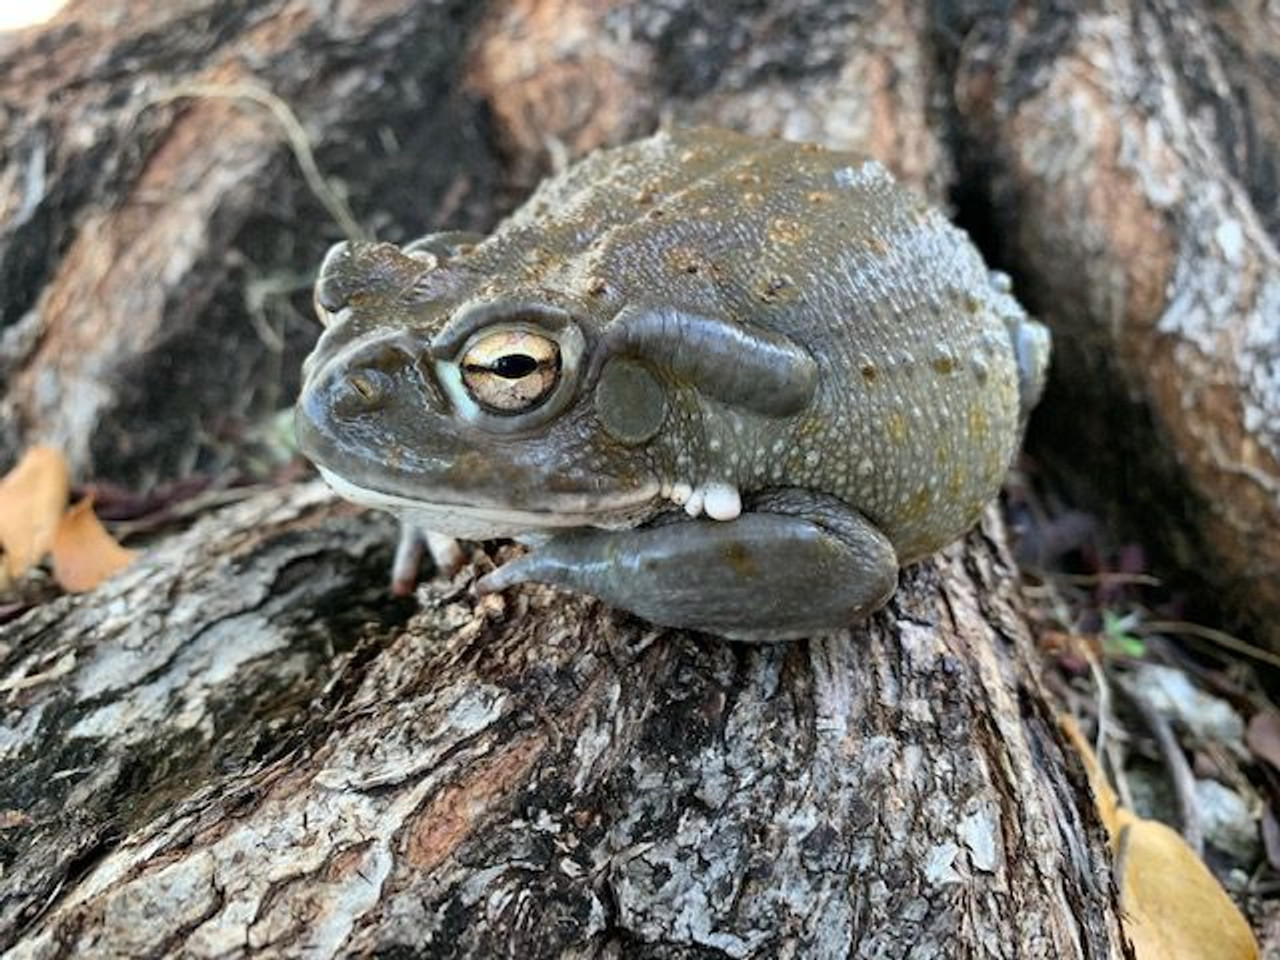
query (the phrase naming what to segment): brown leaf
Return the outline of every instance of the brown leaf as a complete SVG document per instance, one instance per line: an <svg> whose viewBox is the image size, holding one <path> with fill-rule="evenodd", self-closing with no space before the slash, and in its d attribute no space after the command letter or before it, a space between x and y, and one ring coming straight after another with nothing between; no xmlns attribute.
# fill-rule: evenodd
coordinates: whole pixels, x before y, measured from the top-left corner
<svg viewBox="0 0 1280 960"><path fill-rule="evenodd" d="M1271 765L1280 772L1280 713L1273 709L1264 709L1255 714L1249 722L1246 732L1246 743L1253 754Z"/></svg>
<svg viewBox="0 0 1280 960"><path fill-rule="evenodd" d="M1072 718L1064 718L1064 725L1070 738L1081 756L1100 816L1110 838L1114 841L1119 835L1122 825L1119 821L1120 808L1118 796L1110 785L1092 748L1085 740Z"/></svg>
<svg viewBox="0 0 1280 960"><path fill-rule="evenodd" d="M1126 810L1121 811L1128 823L1123 835L1126 852L1122 887L1123 925L1132 943L1137 960L1254 960L1260 955L1250 927L1223 888L1178 832L1158 821L1138 817Z"/></svg>
<svg viewBox="0 0 1280 960"><path fill-rule="evenodd" d="M1089 745L1071 718L1063 718L1063 729L1082 757L1098 808L1123 873L1119 880L1123 908L1122 923L1138 960L1256 960L1260 953L1250 927L1211 872L1177 832L1157 821L1142 818L1120 805Z"/></svg>
<svg viewBox="0 0 1280 960"><path fill-rule="evenodd" d="M69 495L69 478L65 459L57 450L46 447L36 447L29 450L10 473L0 480L0 550L3 554L3 579L15 579L22 576L43 557L52 544Z"/></svg>
<svg viewBox="0 0 1280 960"><path fill-rule="evenodd" d="M84 498L67 511L57 530L52 548L54 576L63 589L72 592L85 592L93 589L104 580L128 566L136 556L135 552L121 547L100 523L93 511L93 497Z"/></svg>

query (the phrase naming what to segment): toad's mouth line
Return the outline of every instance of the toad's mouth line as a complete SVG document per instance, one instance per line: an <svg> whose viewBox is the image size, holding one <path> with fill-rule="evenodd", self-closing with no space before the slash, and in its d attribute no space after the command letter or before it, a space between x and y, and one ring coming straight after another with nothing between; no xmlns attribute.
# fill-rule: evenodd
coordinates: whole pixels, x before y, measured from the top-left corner
<svg viewBox="0 0 1280 960"><path fill-rule="evenodd" d="M533 530L590 526L629 527L638 522L659 496L661 486L655 478L626 493L547 495L548 506L532 508L470 502L414 498L403 494L359 486L325 467L317 465L322 478L339 496L352 502L393 513L424 529L470 539L483 539L514 536Z"/></svg>

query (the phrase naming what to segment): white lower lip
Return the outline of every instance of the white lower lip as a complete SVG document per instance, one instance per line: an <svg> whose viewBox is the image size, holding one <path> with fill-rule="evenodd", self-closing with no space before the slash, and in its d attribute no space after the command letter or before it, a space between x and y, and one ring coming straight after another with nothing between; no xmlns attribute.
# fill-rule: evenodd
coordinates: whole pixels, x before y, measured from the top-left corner
<svg viewBox="0 0 1280 960"><path fill-rule="evenodd" d="M318 467L325 482L341 497L352 502L393 513L423 529L468 539L483 539L514 536L532 531L559 528L591 526L631 526L623 518L654 501L659 496L660 486L656 480L629 494L606 496L590 502L587 495L548 500L554 504L545 511L527 511L490 505L435 503L372 490L355 485L324 467Z"/></svg>

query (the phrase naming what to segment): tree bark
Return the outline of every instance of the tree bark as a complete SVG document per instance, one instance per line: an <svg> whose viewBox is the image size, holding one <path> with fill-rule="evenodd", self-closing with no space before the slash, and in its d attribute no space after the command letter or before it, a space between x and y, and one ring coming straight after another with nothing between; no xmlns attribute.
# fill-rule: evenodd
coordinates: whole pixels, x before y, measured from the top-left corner
<svg viewBox="0 0 1280 960"><path fill-rule="evenodd" d="M146 4L76 0L51 25L16 38L0 60L5 174L0 180L0 451L9 463L23 446L42 441L65 450L77 475L139 484L242 465L253 441L247 424L293 401L301 360L316 336L310 308L310 280L324 250L344 234L300 174L306 156L290 151L290 130L277 111L291 109L337 197L385 240L403 240L456 218L474 226L493 222L498 167L484 143L479 103L456 88L466 32L479 7L462 0L313 3L302 0L191 0Z"/></svg>
<svg viewBox="0 0 1280 960"><path fill-rule="evenodd" d="M896 601L866 626L812 642L749 648L650 627L583 598L536 588L478 601L469 585L492 561L482 553L450 583L429 583L419 611L382 595L391 528L306 486L263 494L158 543L140 564L90 597L60 599L0 628L5 717L0 732L0 941L18 956L410 953L433 956L1124 956L1109 860L1078 764L1057 736L997 515L938 559L906 571ZM183 0L148 5L78 1L53 23L0 47L0 461L39 439L69 451L78 476L132 482L254 466L264 449L247 425L287 402L310 340L308 272L342 232L326 209L356 211L348 227L395 241L437 228L485 229L564 158L648 132L661 120L717 123L871 152L936 201L955 195L961 213L1056 329L1061 409L1107 410L1119 391L1131 416L1089 418L1146 483L1196 505L1194 543L1239 576L1243 610L1268 616L1270 548L1235 554L1246 531L1274 523L1274 385L1263 376L1274 357L1274 164L1232 144L1275 144L1274 104L1259 106L1275 34L1241 27L1243 4L1193 18L1192 42L1172 39L1173 2L1104 15L969 5L788 0L718 4L569 0L313 2L309 0ZM1222 83L1189 87L1169 75L1194 56L1222 67ZM1051 416L1041 419L1079 460L1081 429ZM1138 425L1153 420L1161 443L1199 443L1206 450L1163 454ZM308 139L330 183L304 187ZM1231 108L1216 128L1191 113L1206 102ZM295 111L303 137L281 120L282 103Z"/></svg>
<svg viewBox="0 0 1280 960"><path fill-rule="evenodd" d="M1049 318L1055 334L1055 372L1042 414L1044 444L1035 447L1081 490L1119 505L1124 525L1160 547L1194 593L1231 626L1253 631L1260 642L1280 651L1280 197L1280 126L1275 91L1280 80L1280 20L1262 4L1197 5L1164 0L1109 5L1103 13L1047 5L1030 10L1028 19L947 16L950 35L965 38L954 47L963 180L984 196L975 200L1028 308Z"/></svg>
<svg viewBox="0 0 1280 960"><path fill-rule="evenodd" d="M538 587L478 601L470 588L478 567L427 587L414 617L380 599L372 569L386 561L389 523L336 506L316 485L270 492L203 521L88 598L62 598L6 628L3 687L9 698L2 755L5 875L0 880L0 936L16 957L414 954L427 956L666 957L1121 956L1121 939L1105 847L1077 759L1064 753L1040 683L1010 560L994 511L968 541L907 572L897 599L867 626L809 642L750 647L655 628L586 599Z"/></svg>

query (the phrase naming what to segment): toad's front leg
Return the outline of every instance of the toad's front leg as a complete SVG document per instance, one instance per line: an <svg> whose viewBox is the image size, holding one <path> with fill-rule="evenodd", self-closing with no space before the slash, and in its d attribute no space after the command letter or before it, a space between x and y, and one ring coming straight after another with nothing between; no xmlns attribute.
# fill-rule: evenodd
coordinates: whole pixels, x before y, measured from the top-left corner
<svg viewBox="0 0 1280 960"><path fill-rule="evenodd" d="M687 519L625 531L577 531L560 537L487 575L478 586L489 593L526 581L549 583L596 595L606 602L660 624L715 633L732 639L756 642L793 639L832 632L866 616L884 604L896 589L898 564L893 546L867 519L840 500L799 490L784 490L759 497L734 520Z"/></svg>

